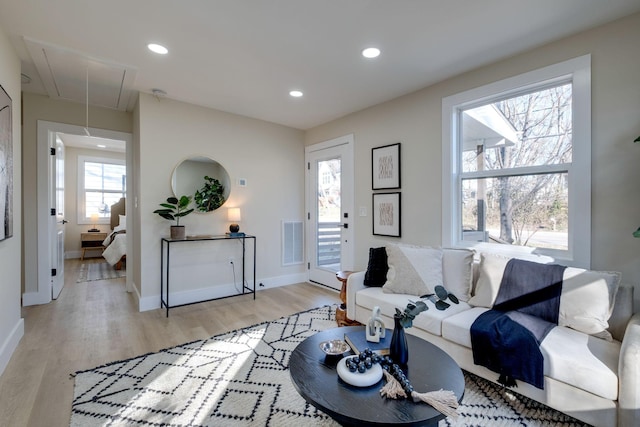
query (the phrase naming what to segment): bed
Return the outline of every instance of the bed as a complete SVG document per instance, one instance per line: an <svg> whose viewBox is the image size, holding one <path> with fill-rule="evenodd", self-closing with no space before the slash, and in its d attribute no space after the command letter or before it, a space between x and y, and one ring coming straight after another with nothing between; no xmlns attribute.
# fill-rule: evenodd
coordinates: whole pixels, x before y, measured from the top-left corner
<svg viewBox="0 0 640 427"><path fill-rule="evenodd" d="M103 242L105 249L102 254L106 261L117 270L121 270L126 261L126 202L125 198L121 198L120 200L111 206L111 218L110 220L111 232Z"/></svg>

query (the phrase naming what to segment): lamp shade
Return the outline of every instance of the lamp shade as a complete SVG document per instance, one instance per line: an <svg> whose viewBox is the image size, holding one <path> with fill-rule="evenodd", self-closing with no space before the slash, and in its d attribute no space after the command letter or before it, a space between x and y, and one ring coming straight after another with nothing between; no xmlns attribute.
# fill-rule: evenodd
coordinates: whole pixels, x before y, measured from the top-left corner
<svg viewBox="0 0 640 427"><path fill-rule="evenodd" d="M229 208L228 211L228 221L233 222L240 222L241 220L241 212L240 208L235 207L237 208Z"/></svg>
<svg viewBox="0 0 640 427"><path fill-rule="evenodd" d="M93 224L97 223L99 219L99 214L97 213L93 213L89 216Z"/></svg>

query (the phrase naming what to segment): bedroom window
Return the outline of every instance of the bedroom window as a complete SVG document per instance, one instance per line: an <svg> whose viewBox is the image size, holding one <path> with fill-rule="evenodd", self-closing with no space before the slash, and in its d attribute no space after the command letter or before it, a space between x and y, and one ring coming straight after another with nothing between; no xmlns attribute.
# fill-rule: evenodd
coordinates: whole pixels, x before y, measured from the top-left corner
<svg viewBox="0 0 640 427"><path fill-rule="evenodd" d="M567 264L590 268L590 56L584 56L443 99L443 152L445 156L443 168L443 246L467 246L509 254L530 253L544 255Z"/></svg>
<svg viewBox="0 0 640 427"><path fill-rule="evenodd" d="M91 224L91 214L97 213L100 219L98 223L108 223L110 216L110 208L112 204L117 202L121 197L125 197L126 181L126 168L124 160L79 156L78 161L78 224Z"/></svg>

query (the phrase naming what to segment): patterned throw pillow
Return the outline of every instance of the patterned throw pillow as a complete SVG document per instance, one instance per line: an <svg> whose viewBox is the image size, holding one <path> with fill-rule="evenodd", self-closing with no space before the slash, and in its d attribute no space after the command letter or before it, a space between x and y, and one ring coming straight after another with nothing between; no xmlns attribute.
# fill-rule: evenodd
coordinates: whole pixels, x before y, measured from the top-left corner
<svg viewBox="0 0 640 427"><path fill-rule="evenodd" d="M437 248L399 244L391 244L386 247L389 268L387 274L387 280L383 287L383 293L396 293L420 296L427 294L434 293L434 288L438 285L443 285L442 260L442 250Z"/></svg>

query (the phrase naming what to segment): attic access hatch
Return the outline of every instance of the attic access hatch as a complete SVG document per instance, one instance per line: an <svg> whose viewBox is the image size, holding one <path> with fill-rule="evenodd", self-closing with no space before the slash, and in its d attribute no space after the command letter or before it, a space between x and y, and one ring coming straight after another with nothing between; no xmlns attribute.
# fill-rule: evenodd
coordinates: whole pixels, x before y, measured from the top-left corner
<svg viewBox="0 0 640 427"><path fill-rule="evenodd" d="M86 103L87 79L89 83L89 104L124 111L131 110L135 101L133 86L137 69L127 66L89 57L78 52L31 39L25 38L25 44L40 76L47 93L51 98Z"/></svg>

